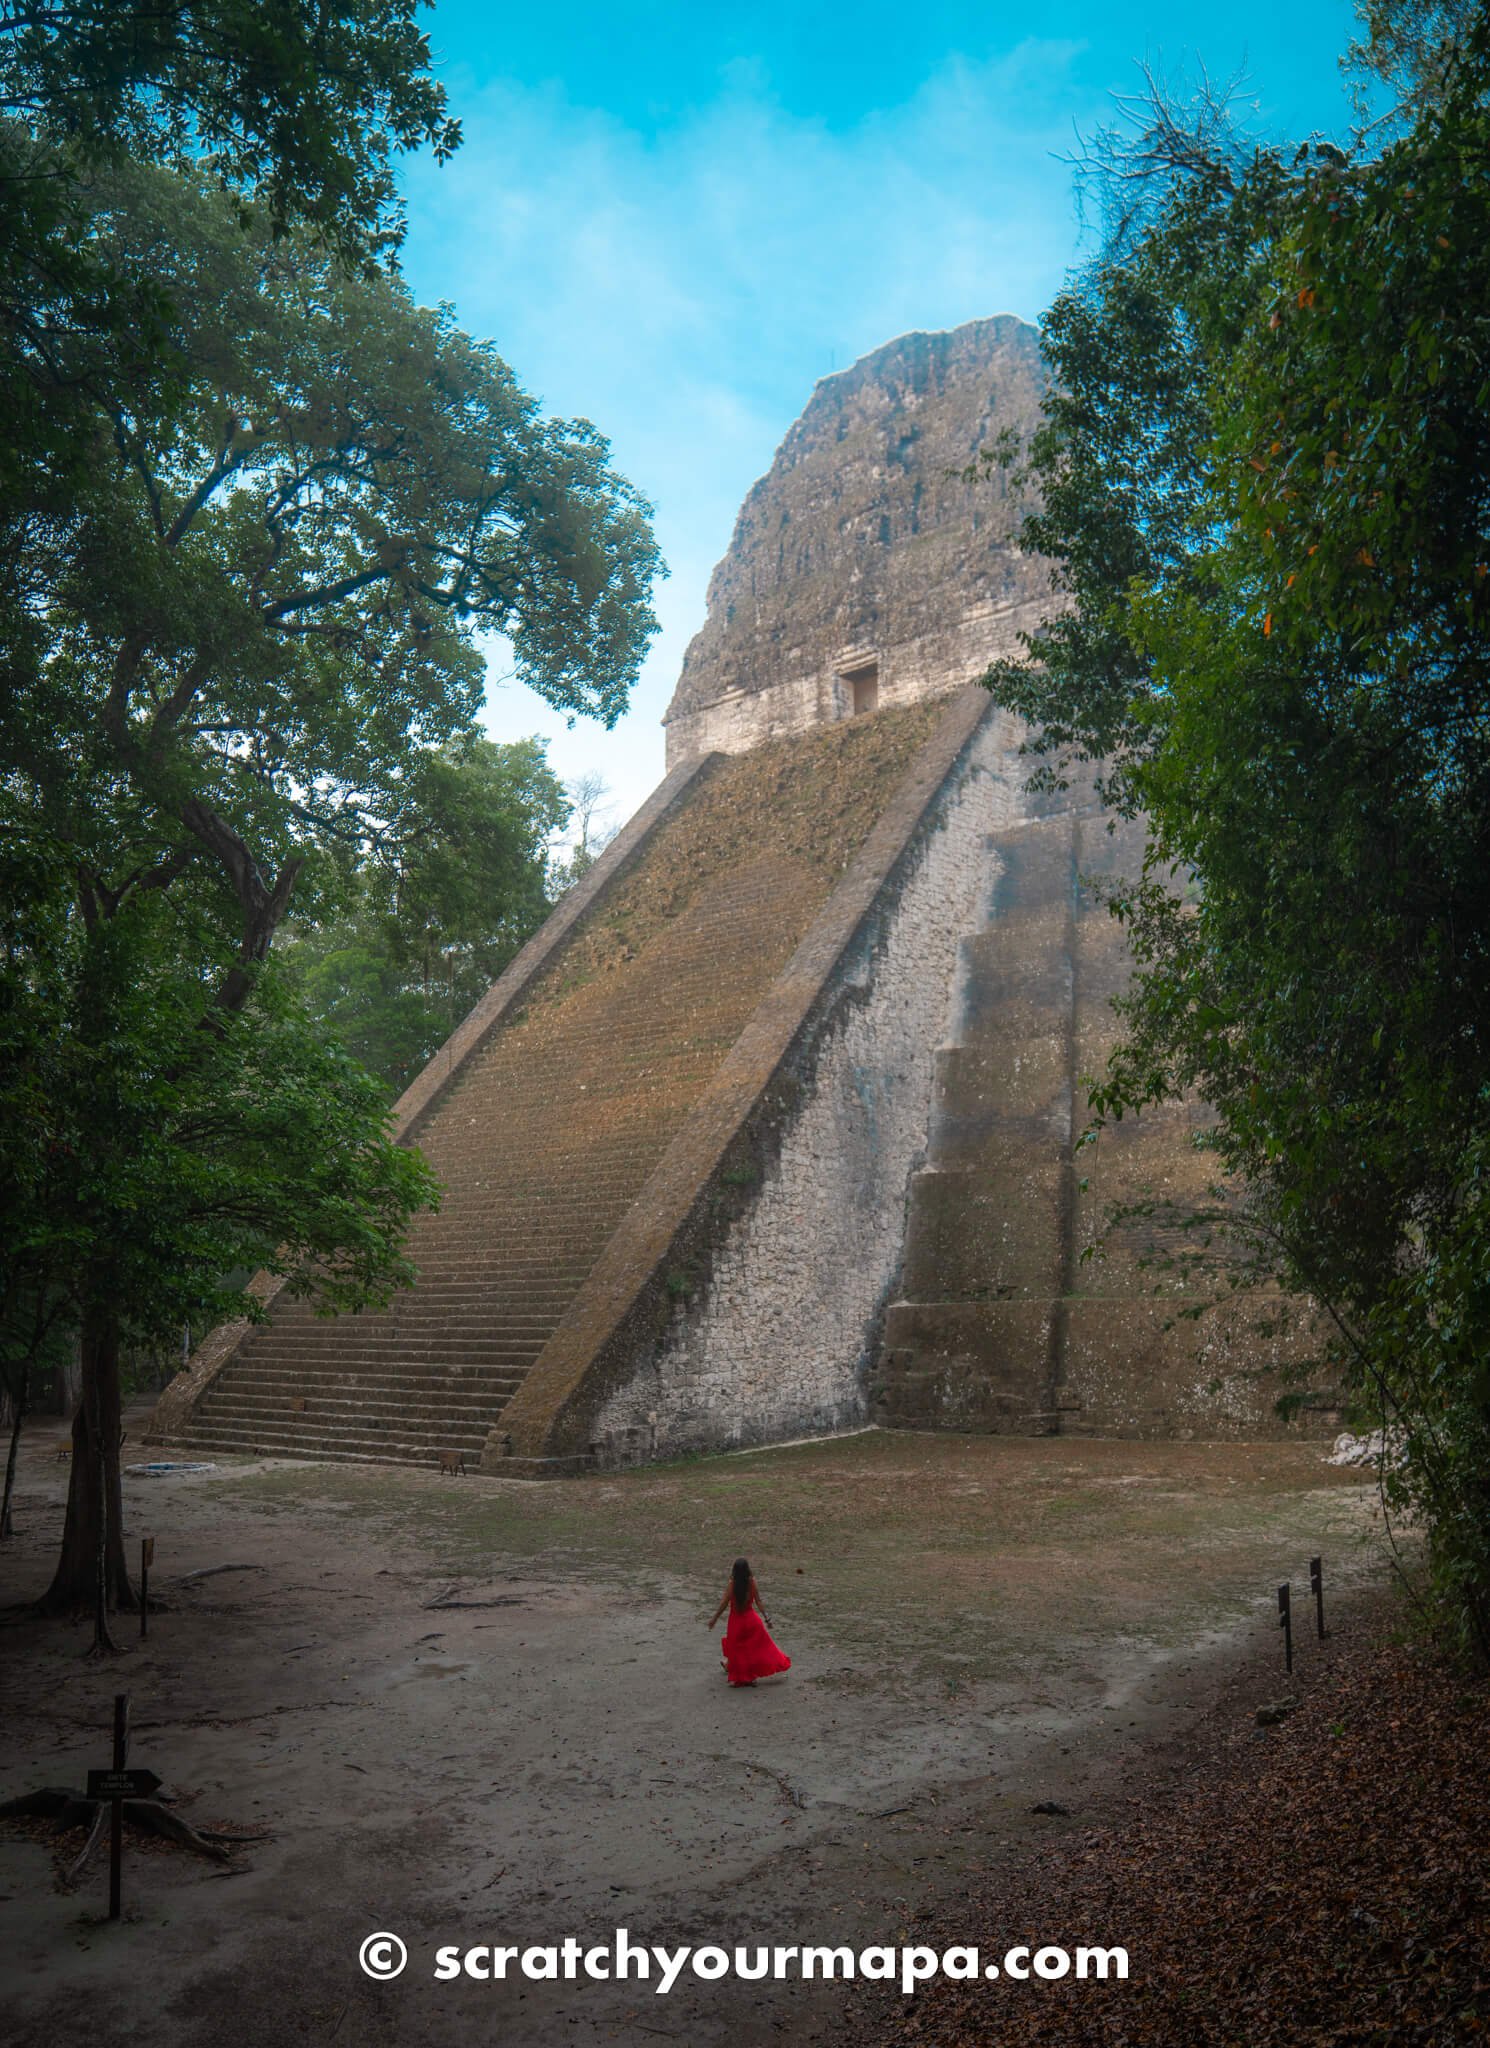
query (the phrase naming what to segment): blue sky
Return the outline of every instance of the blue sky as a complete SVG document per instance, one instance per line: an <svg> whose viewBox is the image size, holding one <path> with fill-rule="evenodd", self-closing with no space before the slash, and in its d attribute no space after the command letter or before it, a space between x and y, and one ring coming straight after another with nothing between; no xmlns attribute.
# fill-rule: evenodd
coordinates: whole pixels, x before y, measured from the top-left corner
<svg viewBox="0 0 1490 2048"><path fill-rule="evenodd" d="M741 500L822 377L900 333L1009 310L1035 321L1081 253L1069 166L1060 160L1137 80L1135 61L1147 57L1175 74L1201 59L1214 79L1245 68L1260 127L1275 134L1342 133L1350 108L1336 61L1353 28L1345 0L1216 0L1208 7L1084 0L1056 9L929 0L833 7L586 3L498 11L488 0L439 0L427 21L437 62L467 139L450 165L408 164L406 275L421 300L450 300L465 328L496 343L524 385L553 412L590 418L612 441L616 463L651 500L670 575L656 593L661 628L625 719L610 735L588 720L567 728L493 659L487 721L496 738L543 732L560 775L599 772L612 790L612 823L634 811L663 773L663 712Z"/></svg>

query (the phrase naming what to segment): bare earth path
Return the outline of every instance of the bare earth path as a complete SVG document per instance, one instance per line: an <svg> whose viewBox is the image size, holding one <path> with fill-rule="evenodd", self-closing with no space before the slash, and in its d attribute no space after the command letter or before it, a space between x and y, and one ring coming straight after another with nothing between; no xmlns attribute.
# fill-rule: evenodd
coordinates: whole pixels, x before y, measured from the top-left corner
<svg viewBox="0 0 1490 2048"><path fill-rule="evenodd" d="M610 1942L621 1925L640 1943L925 1941L938 1896L976 1868L1113 1809L1142 1756L1182 1741L1188 1720L1252 1656L1264 1699L1284 1689L1271 1623L1274 1585L1289 1576L1301 1601L1310 1553L1323 1551L1336 1597L1381 1576L1369 1490L1310 1445L1222 1446L874 1435L541 1487L384 1469L221 1461L213 1474L127 1480L129 1538L157 1536L154 1590L170 1603L142 1647L122 1619L123 1654L103 1667L81 1660L88 1632L27 1623L0 1631L1 1797L106 1764L110 1696L130 1692L136 1729L130 1762L155 1768L192 1820L271 1823L276 1834L227 1875L171 1852L127 1850L125 1924L107 1925L102 1864L70 1896L53 1889L51 1848L16 1828L0 1828L0 2025L12 2047L285 2043L776 2041L814 2038L843 2008L839 1987L681 1981L665 1998L649 1984L434 1982L438 1944ZM728 1690L704 1624L739 1550L750 1555L793 1673L749 1692ZM55 1425L27 1435L14 1541L0 1555L0 1602L24 1599L46 1584L66 1490ZM371 1983L357 1967L359 1942L385 1928L408 1943L409 1967L394 1984ZM1072 1820L1029 1813L1043 1799L1072 1809ZM223 1563L257 1568L189 1579Z"/></svg>

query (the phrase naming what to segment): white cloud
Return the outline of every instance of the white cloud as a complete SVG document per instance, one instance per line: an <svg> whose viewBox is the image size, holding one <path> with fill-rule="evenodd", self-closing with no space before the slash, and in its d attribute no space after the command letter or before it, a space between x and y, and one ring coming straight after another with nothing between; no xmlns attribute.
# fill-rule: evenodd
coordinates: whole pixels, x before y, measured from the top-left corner
<svg viewBox="0 0 1490 2048"><path fill-rule="evenodd" d="M715 97L657 136L645 137L605 112L572 104L557 87L456 89L467 141L450 166L412 165L406 273L422 298L452 300L464 327L495 342L525 385L552 411L589 416L612 440L617 465L652 499L672 578L657 591L662 629L623 725L611 736L582 721L571 733L519 686L494 690L489 717L499 737L544 730L561 775L599 769L628 815L662 774L661 717L740 501L821 377L911 327L938 328L1006 309L1033 317L1056 289L1075 242L1067 173L1055 155L1069 145L1077 44L1032 39L993 63L950 59L897 106L877 109L843 132L783 112L751 66L733 66Z"/></svg>

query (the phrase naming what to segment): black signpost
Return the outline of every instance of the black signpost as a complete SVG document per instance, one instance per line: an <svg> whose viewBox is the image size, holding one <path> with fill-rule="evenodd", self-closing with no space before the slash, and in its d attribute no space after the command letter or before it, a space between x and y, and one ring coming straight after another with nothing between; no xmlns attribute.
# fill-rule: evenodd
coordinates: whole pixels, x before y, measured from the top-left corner
<svg viewBox="0 0 1490 2048"><path fill-rule="evenodd" d="M127 1768L129 1704L127 1695L115 1695L114 1706L112 1761L110 1768L87 1771L86 1796L100 1807L106 1802L110 1808L110 1882L109 1917L112 1922L121 1919L123 1812L125 1800L152 1800L163 1781L151 1768ZM98 1825L95 1820L95 1829L72 1875L77 1875L90 1856Z"/></svg>
<svg viewBox="0 0 1490 2048"><path fill-rule="evenodd" d="M1310 1582L1315 1601L1318 1637L1322 1641L1326 1638L1322 1577L1322 1558L1317 1556L1310 1560Z"/></svg>
<svg viewBox="0 0 1490 2048"><path fill-rule="evenodd" d="M1291 1674L1293 1667L1293 1646L1292 1639L1290 1585L1286 1582L1278 1585L1277 1594L1279 1613L1279 1625L1285 1633L1285 1663L1286 1671Z"/></svg>
<svg viewBox="0 0 1490 2048"><path fill-rule="evenodd" d="M123 1799L133 1795L130 1779L135 1775L126 1770L128 1739L128 1696L119 1694L115 1697L112 1768L106 1772L89 1772L88 1788L90 1796L110 1799L111 1810L109 1919L116 1922L121 1916L121 1898ZM95 1780L100 1788L95 1793Z"/></svg>
<svg viewBox="0 0 1490 2048"><path fill-rule="evenodd" d="M152 1536L142 1538L141 1551L140 1634L142 1639L146 1637L148 1632L148 1580L149 1570L154 1560L155 1538Z"/></svg>

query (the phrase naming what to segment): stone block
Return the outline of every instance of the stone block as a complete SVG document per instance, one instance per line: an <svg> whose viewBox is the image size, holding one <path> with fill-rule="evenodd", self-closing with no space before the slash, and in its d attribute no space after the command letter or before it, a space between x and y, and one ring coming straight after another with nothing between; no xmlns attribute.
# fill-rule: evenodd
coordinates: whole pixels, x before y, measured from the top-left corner
<svg viewBox="0 0 1490 2048"><path fill-rule="evenodd" d="M1307 1356L1317 1340L1305 1312L1294 1304L1292 1327L1280 1333L1265 1327L1287 1306L1278 1298L1261 1294L1225 1303L1198 1321L1175 1319L1175 1303L1093 1297L1066 1304L1061 1393L1081 1402L1070 1426L1095 1435L1253 1440L1319 1432L1322 1416L1334 1417L1336 1396L1323 1376L1301 1383L1314 1391L1313 1410L1304 1422L1284 1423L1273 1411L1278 1398L1296 1384L1281 1377L1283 1366Z"/></svg>
<svg viewBox="0 0 1490 2048"><path fill-rule="evenodd" d="M1061 1287L1063 1246L1064 1166L1047 1125L1033 1123L1022 1129L1005 1124L1001 1134L1008 1150L1002 1163L964 1171L937 1169L918 1172L911 1183L902 1292L907 1300L988 1300L1051 1295Z"/></svg>
<svg viewBox="0 0 1490 2048"><path fill-rule="evenodd" d="M886 1358L877 1378L874 1413L891 1426L1042 1434L1052 1426L1051 1369L1056 1304L1047 1300L992 1304L905 1302L892 1304L886 1316Z"/></svg>

